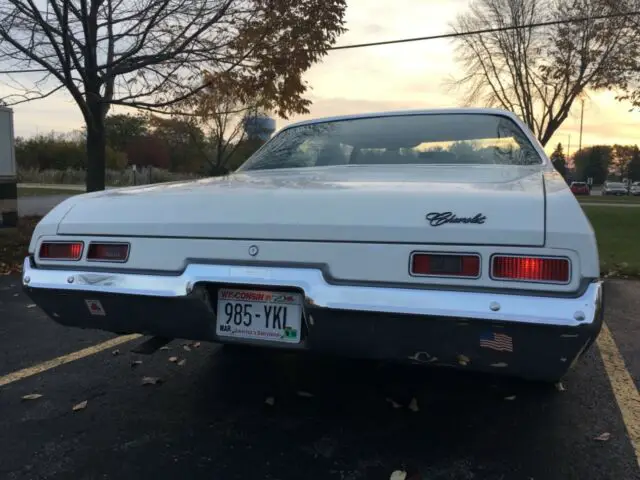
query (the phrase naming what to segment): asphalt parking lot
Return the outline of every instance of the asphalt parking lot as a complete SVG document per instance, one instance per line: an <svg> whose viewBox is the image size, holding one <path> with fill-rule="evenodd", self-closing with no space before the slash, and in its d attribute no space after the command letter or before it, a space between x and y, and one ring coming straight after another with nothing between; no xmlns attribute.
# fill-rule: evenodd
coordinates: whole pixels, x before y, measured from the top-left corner
<svg viewBox="0 0 640 480"><path fill-rule="evenodd" d="M46 318L21 291L18 277L0 277L0 478L7 479L299 479L389 479L394 471L406 471L406 480L473 479L507 480L600 479L631 480L640 478L639 456L640 314L640 282L610 281L607 285L607 332L563 383L564 390L486 376L379 365L367 362L231 351L216 345L177 341L148 357L130 352L142 339L132 340L116 345L106 343L116 337L104 333L63 328ZM42 395L29 401L22 398L26 395Z"/></svg>

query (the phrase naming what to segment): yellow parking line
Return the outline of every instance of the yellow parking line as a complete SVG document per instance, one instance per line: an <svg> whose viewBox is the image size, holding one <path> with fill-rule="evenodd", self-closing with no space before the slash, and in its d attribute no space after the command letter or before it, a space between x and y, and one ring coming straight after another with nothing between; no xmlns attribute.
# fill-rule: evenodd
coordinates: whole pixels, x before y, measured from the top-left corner
<svg viewBox="0 0 640 480"><path fill-rule="evenodd" d="M610 382L620 410L633 448L635 452L637 464L640 468L640 395L636 386L629 372L626 367L623 359L607 325L605 323L597 340L598 347Z"/></svg>
<svg viewBox="0 0 640 480"><path fill-rule="evenodd" d="M54 368L83 358L131 341L143 336L139 334L132 334L117 337L99 344L94 345L78 351L58 357L30 367L0 377L0 387L4 386L11 383L49 370Z"/></svg>

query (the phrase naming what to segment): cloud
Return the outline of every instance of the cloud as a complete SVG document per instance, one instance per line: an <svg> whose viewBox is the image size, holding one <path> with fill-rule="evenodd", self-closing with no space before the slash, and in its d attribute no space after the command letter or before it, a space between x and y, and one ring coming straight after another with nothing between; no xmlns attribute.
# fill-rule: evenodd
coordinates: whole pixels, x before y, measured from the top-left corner
<svg viewBox="0 0 640 480"><path fill-rule="evenodd" d="M377 24L368 24L361 27L362 32L367 35L378 35L384 32L385 32L385 28L381 25Z"/></svg>

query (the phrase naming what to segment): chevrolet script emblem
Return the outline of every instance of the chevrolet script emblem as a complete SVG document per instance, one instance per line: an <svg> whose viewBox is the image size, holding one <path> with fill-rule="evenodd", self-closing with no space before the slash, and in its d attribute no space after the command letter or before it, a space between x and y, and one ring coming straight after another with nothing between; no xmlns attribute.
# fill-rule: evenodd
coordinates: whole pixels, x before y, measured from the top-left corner
<svg viewBox="0 0 640 480"><path fill-rule="evenodd" d="M474 217L457 217L453 212L431 212L426 215L426 219L431 226L437 227L448 223L459 224L484 224L486 220L486 216L481 213L476 214Z"/></svg>
<svg viewBox="0 0 640 480"><path fill-rule="evenodd" d="M253 256L253 257L257 256L259 252L259 248L255 245L253 245L249 247L248 251L249 255Z"/></svg>

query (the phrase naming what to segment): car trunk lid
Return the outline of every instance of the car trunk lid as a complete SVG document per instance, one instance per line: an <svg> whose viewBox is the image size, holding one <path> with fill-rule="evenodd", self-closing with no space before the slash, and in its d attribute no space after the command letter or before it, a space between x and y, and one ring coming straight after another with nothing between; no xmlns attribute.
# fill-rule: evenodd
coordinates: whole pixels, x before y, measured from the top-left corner
<svg viewBox="0 0 640 480"><path fill-rule="evenodd" d="M253 171L189 182L179 182L113 190L82 196L59 224L58 233L64 235L88 235L214 238L298 241L326 241L441 244L470 244L540 246L544 244L545 206L541 167L488 166L341 166L335 167Z"/></svg>

